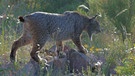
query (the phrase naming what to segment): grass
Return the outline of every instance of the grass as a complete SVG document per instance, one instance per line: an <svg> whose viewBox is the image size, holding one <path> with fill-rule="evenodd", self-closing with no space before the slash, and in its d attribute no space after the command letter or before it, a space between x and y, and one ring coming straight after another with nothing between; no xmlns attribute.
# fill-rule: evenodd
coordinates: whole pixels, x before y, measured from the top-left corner
<svg viewBox="0 0 135 76"><path fill-rule="evenodd" d="M39 0L30 1L32 0L22 0L21 2L16 0L1 0L0 3L0 13L2 14L6 14L6 20L3 20L1 25L0 26L0 74L4 76L11 76L11 72L15 72L14 73L28 62L30 58L29 54L31 49L30 45L28 46L23 47L18 50L17 57L18 61L15 65L16 67L14 70L11 66L7 69L3 69L2 67L9 67L4 65L8 64L10 51L13 41L19 37L22 31L21 27L22 29L21 23L18 22L17 18L19 15L23 15L36 11L40 11L57 12L61 13L67 10L76 10L83 14L92 16L98 13L99 13L103 16L98 18L97 18L103 28L103 32L100 33L93 36L93 41L90 41L85 32L83 32L82 38L82 42L83 44L90 52L96 54L94 55L99 55L103 54L104 58L105 56L106 61L103 66L102 71L102 75L108 75L108 70L111 66L116 65L115 70L117 73L117 75L134 75L135 73L135 48L135 32L134 28L135 23L134 18L135 18L134 11L135 7L134 9L135 4L134 0L88 0L81 2L81 0L80 1L79 3L75 2L75 0L72 2L68 2L72 4L71 5L67 4L63 5L64 7L57 5L60 3L57 1L52 5L48 4L44 5L44 3L48 3L43 0L39 1ZM81 11L76 7L80 5L80 4L84 4L89 5L88 7L90 8L90 12ZM74 44L70 41L69 41L64 44L68 45L73 48L76 48ZM46 45L46 49L53 45L53 43L51 44ZM62 2L65 2L69 0L63 1L61 0L60 4L62 4ZM89 71L89 75L93 75L93 74ZM48 72L48 76L50 75ZM21 76L25 76L27 75L23 75ZM132 3L129 2L131 1ZM84 73L85 75L85 70Z"/></svg>

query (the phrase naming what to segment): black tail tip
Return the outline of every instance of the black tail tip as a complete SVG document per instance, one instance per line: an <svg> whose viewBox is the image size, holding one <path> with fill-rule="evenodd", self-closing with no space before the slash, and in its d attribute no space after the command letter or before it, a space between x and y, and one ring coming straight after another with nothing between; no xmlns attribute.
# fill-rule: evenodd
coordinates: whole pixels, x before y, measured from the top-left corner
<svg viewBox="0 0 135 76"><path fill-rule="evenodd" d="M19 22L24 22L25 21L23 17L21 16L20 16L17 18L21 21Z"/></svg>

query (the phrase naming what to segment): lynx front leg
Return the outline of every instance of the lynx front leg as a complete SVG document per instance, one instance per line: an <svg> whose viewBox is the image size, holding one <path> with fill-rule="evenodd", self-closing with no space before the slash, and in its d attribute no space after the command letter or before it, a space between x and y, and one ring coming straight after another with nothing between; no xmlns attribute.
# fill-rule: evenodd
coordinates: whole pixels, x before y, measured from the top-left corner
<svg viewBox="0 0 135 76"><path fill-rule="evenodd" d="M63 50L63 46L62 41L56 41L56 45L58 57L60 54L60 52L64 51Z"/></svg>
<svg viewBox="0 0 135 76"><path fill-rule="evenodd" d="M80 38L78 37L73 38L72 40L77 47L78 47L79 51L80 52L86 54L88 52L87 49L84 48L80 41Z"/></svg>
<svg viewBox="0 0 135 76"><path fill-rule="evenodd" d="M16 52L19 47L26 45L31 43L32 41L31 37L25 34L24 35L14 42L11 49L10 58L11 62L14 62L15 60Z"/></svg>

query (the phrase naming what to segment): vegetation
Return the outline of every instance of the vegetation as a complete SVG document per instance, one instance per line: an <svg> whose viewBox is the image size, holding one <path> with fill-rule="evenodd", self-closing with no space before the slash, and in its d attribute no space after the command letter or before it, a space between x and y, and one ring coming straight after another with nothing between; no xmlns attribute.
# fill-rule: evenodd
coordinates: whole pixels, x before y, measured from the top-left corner
<svg viewBox="0 0 135 76"><path fill-rule="evenodd" d="M130 76L135 74L135 29L134 31L135 25L135 0L20 0L0 0L0 14L2 15L6 15L5 19L1 20L0 27L0 66L9 62L9 55L12 42L19 37L22 31L22 26L21 24L17 19L18 16L27 14L36 11L45 11L49 12L62 13L65 11L77 11L83 14L88 16L92 16L96 14L100 14L102 16L96 19L100 20L99 21L103 30L100 34L97 34L93 36L93 41L90 41L85 32L84 32L82 37L82 41L85 47L91 52L97 55L103 54L106 60L106 61L103 66L102 71L102 75L108 75L108 68L114 65L116 66L115 70L118 76L119 75L126 75ZM24 64L30 59L29 54L31 48L27 46L20 49L17 55L19 61ZM87 6L90 10L91 11L85 11L78 8L78 6L83 4ZM6 71L10 72L11 68L5 70L0 68L0 74L5 74L6 76ZM76 47L69 41L65 44L72 47ZM48 48L54 44L49 44L45 46ZM24 55L25 52L25 57Z"/></svg>

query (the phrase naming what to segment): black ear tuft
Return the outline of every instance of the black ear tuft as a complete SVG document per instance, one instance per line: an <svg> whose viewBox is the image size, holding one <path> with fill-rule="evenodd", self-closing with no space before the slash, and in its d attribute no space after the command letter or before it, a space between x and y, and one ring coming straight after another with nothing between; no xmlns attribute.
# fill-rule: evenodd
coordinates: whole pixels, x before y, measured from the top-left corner
<svg viewBox="0 0 135 76"><path fill-rule="evenodd" d="M19 22L24 22L25 21L23 17L21 16L20 16L17 18L21 21Z"/></svg>

